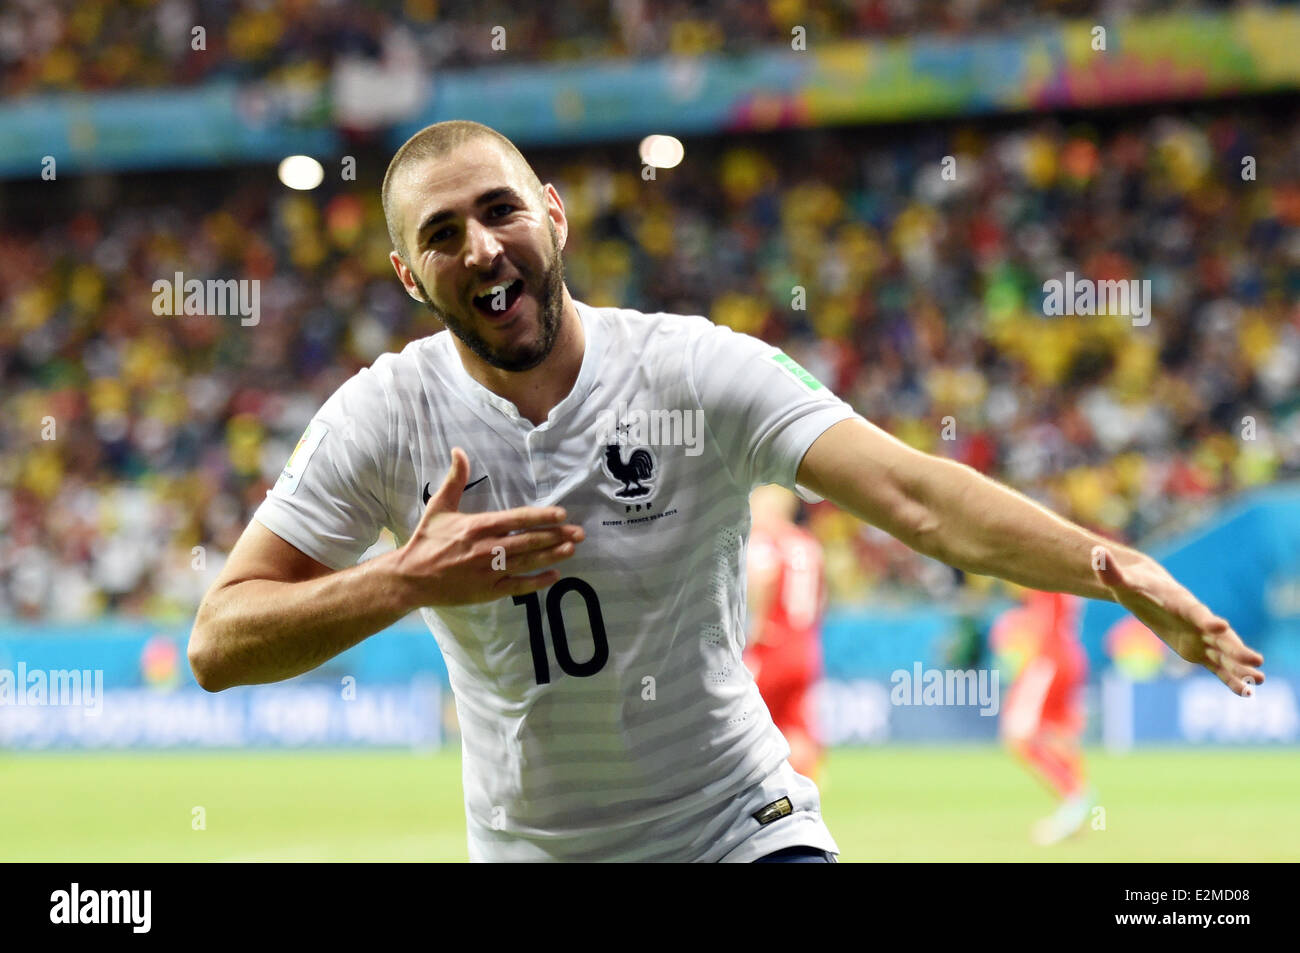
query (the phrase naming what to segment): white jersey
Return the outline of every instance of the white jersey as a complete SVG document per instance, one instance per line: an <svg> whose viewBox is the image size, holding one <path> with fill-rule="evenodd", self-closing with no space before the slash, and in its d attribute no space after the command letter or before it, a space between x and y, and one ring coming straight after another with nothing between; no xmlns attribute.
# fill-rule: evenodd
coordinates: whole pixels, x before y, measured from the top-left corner
<svg viewBox="0 0 1300 953"><path fill-rule="evenodd" d="M452 447L464 447L471 465L460 512L496 511L527 505L561 505L587 535L574 556L556 565L563 577L546 591L484 604L421 610L446 660L461 732L470 860L750 861L783 847L803 845L839 852L822 821L817 786L789 769L789 749L743 664L746 548L750 489L765 482L794 487L798 464L818 435L855 412L775 347L699 318L575 304L585 332L585 352L575 386L538 427L468 375L447 331L415 341L348 380L322 407L254 518L310 557L336 570L351 566L387 526L401 546L408 540L449 467Z"/></svg>

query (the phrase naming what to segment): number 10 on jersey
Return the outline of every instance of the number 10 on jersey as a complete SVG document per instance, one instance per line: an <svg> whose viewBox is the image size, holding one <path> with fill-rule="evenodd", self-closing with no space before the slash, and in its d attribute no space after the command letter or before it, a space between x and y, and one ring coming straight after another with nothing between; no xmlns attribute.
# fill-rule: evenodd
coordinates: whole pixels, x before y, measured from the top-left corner
<svg viewBox="0 0 1300 953"><path fill-rule="evenodd" d="M575 577L559 579L546 593L546 611L556 660L562 672L573 677L588 677L596 674L605 666L609 656L608 640L597 594L588 583ZM562 610L563 597L573 591L582 597L588 614L593 643L593 653L588 660L580 662L575 661L570 650ZM543 627L540 594L536 592L513 597L514 604L525 606L535 674L538 685L547 684L551 681L545 633Z"/></svg>

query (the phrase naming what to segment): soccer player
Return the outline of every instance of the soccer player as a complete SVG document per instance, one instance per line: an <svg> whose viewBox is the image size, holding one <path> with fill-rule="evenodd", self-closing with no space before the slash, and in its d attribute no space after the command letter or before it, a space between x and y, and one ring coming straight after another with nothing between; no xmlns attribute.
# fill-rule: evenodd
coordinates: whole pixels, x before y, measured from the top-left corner
<svg viewBox="0 0 1300 953"><path fill-rule="evenodd" d="M795 495L779 485L764 485L750 495L752 526L749 542L747 606L751 629L744 660L776 725L791 746L790 763L797 773L816 781L822 753L810 710L810 693L823 668L819 627L826 599L821 546L813 536L793 522L800 503Z"/></svg>
<svg viewBox="0 0 1300 953"><path fill-rule="evenodd" d="M1004 742L1029 770L1047 785L1060 802L1055 812L1035 824L1030 833L1034 842L1046 847L1068 838L1083 827L1098 799L1087 781L1081 747L1085 718L1081 694L1087 671L1087 658L1078 639L1078 600L1065 594L1030 591L1025 592L1024 605L1007 611L995 623L989 637L996 652L1021 655L1021 664L1002 708L999 729Z"/></svg>
<svg viewBox="0 0 1300 953"><path fill-rule="evenodd" d="M207 690L287 679L310 670L418 608L436 638L447 664L461 726L469 855L472 860L656 860L753 861L775 853L829 861L838 849L821 818L817 786L797 773L740 657L744 626L742 588L749 494L756 485L804 486L939 560L1029 586L1119 600L1186 658L1204 665L1240 694L1263 660L1153 560L1088 533L964 466L917 452L872 426L776 348L698 317L593 307L570 298L561 262L570 227L557 189L542 183L508 139L479 124L453 121L419 131L396 153L384 180L383 197L398 279L450 331L418 339L347 380L323 405L200 606L188 649L192 670ZM355 565L385 525L395 534L397 549Z"/></svg>

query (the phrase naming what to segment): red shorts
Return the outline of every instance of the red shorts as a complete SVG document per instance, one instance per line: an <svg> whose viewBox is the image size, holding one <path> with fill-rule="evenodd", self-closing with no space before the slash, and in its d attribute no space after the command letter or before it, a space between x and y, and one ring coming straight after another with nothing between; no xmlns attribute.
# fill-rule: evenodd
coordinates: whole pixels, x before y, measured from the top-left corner
<svg viewBox="0 0 1300 953"><path fill-rule="evenodd" d="M816 739L811 714L810 693L815 680L807 673L772 672L765 668L760 670L760 676L757 680L758 687L777 727L785 734L799 732Z"/></svg>

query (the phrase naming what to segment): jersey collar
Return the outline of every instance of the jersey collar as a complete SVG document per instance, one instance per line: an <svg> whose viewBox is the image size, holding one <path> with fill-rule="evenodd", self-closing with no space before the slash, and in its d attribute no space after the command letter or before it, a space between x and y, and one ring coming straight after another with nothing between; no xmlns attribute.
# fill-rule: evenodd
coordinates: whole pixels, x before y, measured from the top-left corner
<svg viewBox="0 0 1300 953"><path fill-rule="evenodd" d="M592 390L605 343L605 339L602 317L594 308L574 299L574 304L584 332L584 352L579 374L571 390L550 412L547 419L535 428L531 422L521 416L513 402L491 391L472 377L465 368L453 343L451 331L446 332L443 344L444 354L452 380L454 392L466 401L485 422L497 429L503 416L515 430L547 430L563 420L576 406L580 406Z"/></svg>

